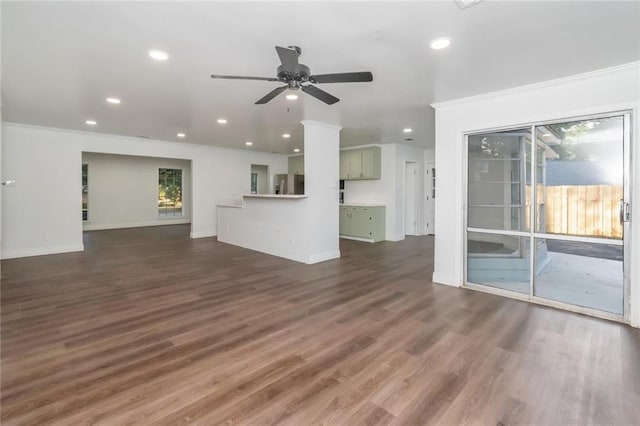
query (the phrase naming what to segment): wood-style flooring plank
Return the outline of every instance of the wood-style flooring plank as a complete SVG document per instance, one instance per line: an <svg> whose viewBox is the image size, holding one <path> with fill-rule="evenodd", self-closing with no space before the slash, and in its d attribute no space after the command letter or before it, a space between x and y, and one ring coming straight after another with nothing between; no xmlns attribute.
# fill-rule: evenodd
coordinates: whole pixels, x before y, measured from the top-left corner
<svg viewBox="0 0 640 426"><path fill-rule="evenodd" d="M640 417L640 331L619 324L477 292L433 284L433 237L410 237L400 242L365 243L341 240L342 258L310 266L216 242L216 238L190 239L188 225L85 232L85 252L2 261L1 304L1 424L124 425L147 424L410 425L435 424L505 425L528 424L634 425Z"/></svg>

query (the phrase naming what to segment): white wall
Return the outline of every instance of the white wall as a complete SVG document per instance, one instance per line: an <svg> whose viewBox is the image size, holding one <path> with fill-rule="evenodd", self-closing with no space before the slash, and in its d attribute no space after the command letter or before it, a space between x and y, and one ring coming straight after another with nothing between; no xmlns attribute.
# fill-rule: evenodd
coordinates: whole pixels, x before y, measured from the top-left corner
<svg viewBox="0 0 640 426"><path fill-rule="evenodd" d="M405 162L415 162L417 166L417 196L416 201L417 207L417 234L422 236L425 232L424 209L424 166L425 154L423 149L401 144L386 144L381 146L381 179L356 181L345 181L345 204L354 203L371 203L382 204L386 206L386 240L397 241L404 239L404 230Z"/></svg>
<svg viewBox="0 0 640 426"><path fill-rule="evenodd" d="M88 221L83 223L84 230L92 230L190 223L191 219L191 170L190 161L149 157L88 153L82 153L82 162L88 164ZM182 216L158 217L158 172L160 168L182 169Z"/></svg>
<svg viewBox="0 0 640 426"><path fill-rule="evenodd" d="M309 263L314 263L325 260L340 257L339 242L339 161L340 127L310 120L304 120L304 149L305 193L308 197L307 202L307 224L309 228Z"/></svg>
<svg viewBox="0 0 640 426"><path fill-rule="evenodd" d="M6 182L3 173L3 164L4 160L3 143L3 132L0 128L0 182ZM0 30L0 123L2 123L2 90L1 57L2 59L1 48L2 44L1 35L2 32ZM3 184L0 188L0 248L2 245L2 204L4 188ZM2 19L1 13L2 9L2 2L0 2L0 23ZM1 265L0 267L0 278L1 276Z"/></svg>
<svg viewBox="0 0 640 426"><path fill-rule="evenodd" d="M2 245L2 257L6 258L82 250L82 221L79 213L81 201L81 168L82 152L90 152L191 160L192 180L192 219L191 236L195 238L216 235L217 214L216 205L234 194L248 193L250 189L249 172L252 163L269 165L270 174L287 173L287 156L280 155L183 143L161 141L73 131L8 123L4 123L3 165L5 178L17 179L15 187L3 190L2 225L4 231Z"/></svg>
<svg viewBox="0 0 640 426"><path fill-rule="evenodd" d="M218 240L222 242L305 263L310 263L310 234L311 228L308 216L308 199L285 199L255 198L247 197L239 207L218 206L218 221L219 225Z"/></svg>
<svg viewBox="0 0 640 426"><path fill-rule="evenodd" d="M632 109L634 126L632 145L632 184L633 200L640 200L640 165L638 147L640 100L640 62L605 70L482 96L458 100L434 105L436 109L436 164L437 172L436 195L436 223L434 281L455 286L463 285L463 231L464 187L463 183L464 133L584 115ZM640 327L640 262L631 262L630 268L631 292L631 324ZM631 258L638 259L640 255L640 225L631 228Z"/></svg>

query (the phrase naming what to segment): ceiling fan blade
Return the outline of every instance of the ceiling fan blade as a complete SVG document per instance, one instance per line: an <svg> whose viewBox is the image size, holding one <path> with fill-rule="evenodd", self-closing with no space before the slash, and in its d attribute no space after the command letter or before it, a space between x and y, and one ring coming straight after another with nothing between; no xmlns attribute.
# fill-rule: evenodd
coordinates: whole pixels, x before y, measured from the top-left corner
<svg viewBox="0 0 640 426"><path fill-rule="evenodd" d="M354 72L352 73L342 73L328 74L314 75L310 77L310 81L314 83L335 83L358 82L369 82L373 81L373 76L371 72Z"/></svg>
<svg viewBox="0 0 640 426"><path fill-rule="evenodd" d="M290 71L294 71L298 65L298 53L295 49L291 49L277 46L275 48L282 64L285 70Z"/></svg>
<svg viewBox="0 0 640 426"><path fill-rule="evenodd" d="M211 75L211 78L216 79L227 79L246 80L250 80L271 81L278 81L278 79L276 78L261 77L245 76L240 76L218 75Z"/></svg>
<svg viewBox="0 0 640 426"><path fill-rule="evenodd" d="M302 91L324 102L329 105L335 104L339 99L328 93L312 85L308 85L306 86L301 86Z"/></svg>
<svg viewBox="0 0 640 426"><path fill-rule="evenodd" d="M286 86L279 87L273 90L266 95L262 98L255 102L255 104L265 104L274 98L288 88L288 85L284 85Z"/></svg>

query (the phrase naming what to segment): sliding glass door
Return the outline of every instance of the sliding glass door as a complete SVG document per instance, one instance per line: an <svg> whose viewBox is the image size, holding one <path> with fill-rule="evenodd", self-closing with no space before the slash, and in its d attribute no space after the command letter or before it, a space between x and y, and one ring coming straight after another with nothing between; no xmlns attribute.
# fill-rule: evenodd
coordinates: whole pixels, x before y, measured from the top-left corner
<svg viewBox="0 0 640 426"><path fill-rule="evenodd" d="M471 282L525 294L530 294L530 219L527 194L527 179L529 175L527 165L529 148L531 143L531 128L523 128L468 136L467 257L467 280Z"/></svg>
<svg viewBox="0 0 640 426"><path fill-rule="evenodd" d="M630 115L625 113L533 125L526 127L467 135L467 180L465 281L468 287L479 286L523 298L622 317L625 313L625 228L628 221L629 190L628 185Z"/></svg>

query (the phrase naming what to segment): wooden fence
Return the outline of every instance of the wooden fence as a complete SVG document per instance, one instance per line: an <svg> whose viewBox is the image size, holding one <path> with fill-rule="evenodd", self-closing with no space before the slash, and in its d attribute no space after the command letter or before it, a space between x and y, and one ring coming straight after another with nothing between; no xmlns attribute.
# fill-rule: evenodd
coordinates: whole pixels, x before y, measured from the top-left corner
<svg viewBox="0 0 640 426"><path fill-rule="evenodd" d="M615 238L621 238L623 230L619 218L619 206L620 200L623 196L623 186L603 185L584 185L582 186L553 186L544 188L546 192L544 210L546 222L546 232L550 233ZM538 196L542 195L542 188L538 187Z"/></svg>

